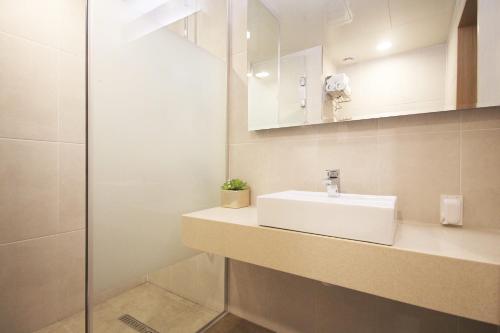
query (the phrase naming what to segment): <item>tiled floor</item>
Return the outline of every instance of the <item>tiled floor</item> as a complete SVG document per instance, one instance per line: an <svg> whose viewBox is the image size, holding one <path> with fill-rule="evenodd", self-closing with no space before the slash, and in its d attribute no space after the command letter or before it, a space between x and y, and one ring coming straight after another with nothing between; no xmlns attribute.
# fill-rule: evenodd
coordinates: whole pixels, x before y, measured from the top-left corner
<svg viewBox="0 0 500 333"><path fill-rule="evenodd" d="M160 332L168 332L191 333L195 332L216 317L219 313L175 295L150 283L145 283L110 299L94 307L93 315L94 333L138 333L117 319L124 314L128 314ZM84 313L80 313L34 333L84 333Z"/></svg>
<svg viewBox="0 0 500 333"><path fill-rule="evenodd" d="M208 329L205 333L274 333L274 332L248 321L240 318L231 314L228 314L214 325Z"/></svg>

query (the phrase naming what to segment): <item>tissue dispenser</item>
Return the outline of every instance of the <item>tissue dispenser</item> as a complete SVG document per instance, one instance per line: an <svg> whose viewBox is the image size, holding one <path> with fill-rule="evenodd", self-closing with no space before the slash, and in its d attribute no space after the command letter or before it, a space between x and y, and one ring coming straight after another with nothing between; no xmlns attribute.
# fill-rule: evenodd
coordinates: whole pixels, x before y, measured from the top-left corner
<svg viewBox="0 0 500 333"><path fill-rule="evenodd" d="M440 220L443 225L452 225L461 226L463 225L462 221L463 217L463 197L460 195L441 195L440 204Z"/></svg>

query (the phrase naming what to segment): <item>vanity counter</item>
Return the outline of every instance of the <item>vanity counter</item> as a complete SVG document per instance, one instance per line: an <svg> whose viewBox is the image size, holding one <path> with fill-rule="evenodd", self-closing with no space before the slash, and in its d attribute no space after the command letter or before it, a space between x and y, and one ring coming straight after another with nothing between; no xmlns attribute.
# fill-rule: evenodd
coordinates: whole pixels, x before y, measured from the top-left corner
<svg viewBox="0 0 500 333"><path fill-rule="evenodd" d="M203 251L320 281L427 308L473 319L500 325L500 231L442 227L437 225L404 222L399 224L394 245L388 246L286 230L259 226L257 222L257 208L230 209L217 207L184 215L182 222L182 238L185 245Z"/></svg>

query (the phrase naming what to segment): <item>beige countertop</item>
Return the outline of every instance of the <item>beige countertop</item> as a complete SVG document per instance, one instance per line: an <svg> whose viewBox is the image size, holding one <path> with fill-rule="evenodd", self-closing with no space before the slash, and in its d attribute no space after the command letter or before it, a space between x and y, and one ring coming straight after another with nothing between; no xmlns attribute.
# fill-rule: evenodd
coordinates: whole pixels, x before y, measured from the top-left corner
<svg viewBox="0 0 500 333"><path fill-rule="evenodd" d="M394 246L388 246L259 226L256 208L230 209L217 207L183 215L182 234L184 245L203 251L313 279L431 309L500 325L500 231L445 227L438 225L411 223L399 223Z"/></svg>

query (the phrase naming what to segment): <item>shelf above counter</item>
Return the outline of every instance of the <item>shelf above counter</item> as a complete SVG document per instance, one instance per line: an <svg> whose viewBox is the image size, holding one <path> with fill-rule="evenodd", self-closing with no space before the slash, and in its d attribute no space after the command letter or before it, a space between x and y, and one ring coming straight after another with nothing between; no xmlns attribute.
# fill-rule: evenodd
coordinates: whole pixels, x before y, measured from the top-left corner
<svg viewBox="0 0 500 333"><path fill-rule="evenodd" d="M431 309L499 325L500 321L500 231L451 228L438 225L411 223L400 223L397 230L395 244L388 246L259 226L257 222L257 208L230 209L217 207L184 215L182 221L182 237L185 245L195 249L316 280Z"/></svg>

